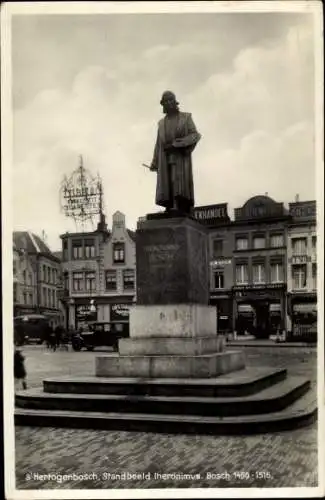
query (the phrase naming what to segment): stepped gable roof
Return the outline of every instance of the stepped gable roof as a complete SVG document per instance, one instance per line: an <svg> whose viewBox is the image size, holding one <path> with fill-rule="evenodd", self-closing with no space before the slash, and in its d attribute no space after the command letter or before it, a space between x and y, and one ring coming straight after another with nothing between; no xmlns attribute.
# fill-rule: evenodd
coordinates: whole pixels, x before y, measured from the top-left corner
<svg viewBox="0 0 325 500"><path fill-rule="evenodd" d="M38 236L28 231L14 231L13 235L13 239L15 244L20 250L24 250L30 254L41 254L53 260L59 261L58 257L54 254L43 240Z"/></svg>

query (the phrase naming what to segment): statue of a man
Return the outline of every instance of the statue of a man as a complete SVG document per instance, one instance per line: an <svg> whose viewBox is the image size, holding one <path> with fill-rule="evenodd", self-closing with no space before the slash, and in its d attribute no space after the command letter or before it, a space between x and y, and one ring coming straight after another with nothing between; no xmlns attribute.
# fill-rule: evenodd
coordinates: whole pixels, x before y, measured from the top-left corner
<svg viewBox="0 0 325 500"><path fill-rule="evenodd" d="M201 136L197 131L190 113L180 112L178 107L178 103L174 93L169 90L163 93L160 103L166 116L159 121L157 138L153 158L150 169L157 172L156 204L165 207L167 212L174 210L184 213L189 214L194 204L194 191L191 154L195 147Z"/></svg>

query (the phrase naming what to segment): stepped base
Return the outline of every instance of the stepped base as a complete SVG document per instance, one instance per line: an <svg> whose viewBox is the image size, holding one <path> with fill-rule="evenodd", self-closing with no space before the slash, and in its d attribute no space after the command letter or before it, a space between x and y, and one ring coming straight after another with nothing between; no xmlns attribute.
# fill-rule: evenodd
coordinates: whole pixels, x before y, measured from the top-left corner
<svg viewBox="0 0 325 500"><path fill-rule="evenodd" d="M44 392L53 393L90 394L110 394L133 395L172 396L228 397L241 397L254 394L272 385L285 379L287 374L287 370L283 368L279 369L262 368L252 368L217 377L192 379L166 378L147 379L139 378L127 378L121 377L117 378L79 377L75 378L67 377L56 379L47 379L43 381Z"/></svg>
<svg viewBox="0 0 325 500"><path fill-rule="evenodd" d="M166 415L131 413L115 413L50 410L40 410L16 408L14 416L15 425L89 429L115 430L177 434L241 435L290 430L314 423L317 419L316 397L309 391L308 393L284 410L267 414L243 415L236 417L216 417L184 415Z"/></svg>
<svg viewBox="0 0 325 500"><path fill-rule="evenodd" d="M164 378L168 377L189 378L193 377L198 378L212 377L245 368L245 359L243 351L229 351L220 353L204 354L196 356L182 356L178 355L164 356L100 356L96 357L96 367L95 372L97 377L129 377Z"/></svg>
<svg viewBox="0 0 325 500"><path fill-rule="evenodd" d="M225 343L224 337L214 335L209 337L198 337L190 338L178 337L168 338L164 337L160 338L125 338L119 340L119 354L122 356L131 356L142 355L146 356L155 355L179 355L188 356L220 352L224 351Z"/></svg>

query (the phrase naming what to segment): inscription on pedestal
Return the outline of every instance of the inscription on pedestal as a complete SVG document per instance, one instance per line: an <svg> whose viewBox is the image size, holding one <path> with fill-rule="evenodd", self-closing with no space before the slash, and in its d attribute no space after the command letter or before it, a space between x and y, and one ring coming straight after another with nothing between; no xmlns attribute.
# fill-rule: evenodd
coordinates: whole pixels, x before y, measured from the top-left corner
<svg viewBox="0 0 325 500"><path fill-rule="evenodd" d="M136 249L137 259L137 303L143 305L189 303L208 304L208 298L207 237L202 227L193 222L189 223L181 219L181 223L177 225L174 221L171 225L166 224L162 226L157 223L157 228L152 221L148 229L144 226L137 231L137 245Z"/></svg>

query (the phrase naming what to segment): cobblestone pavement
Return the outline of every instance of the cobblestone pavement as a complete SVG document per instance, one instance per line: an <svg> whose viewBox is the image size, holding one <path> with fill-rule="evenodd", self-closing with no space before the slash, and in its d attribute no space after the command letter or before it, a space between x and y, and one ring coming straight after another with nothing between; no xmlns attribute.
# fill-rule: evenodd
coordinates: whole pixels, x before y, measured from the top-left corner
<svg viewBox="0 0 325 500"><path fill-rule="evenodd" d="M153 433L16 427L16 488L21 489L52 489L161 488L260 487L317 487L317 423L310 427L279 433L232 437L213 436L162 435ZM61 375L93 375L96 352L64 352L48 353L41 346L24 348L30 387L39 386L45 377ZM316 350L311 348L273 348L271 352L260 348L244 348L248 365L286 366L291 373L309 376L315 387L316 375ZM68 474L76 476L62 479L41 477L41 474ZM130 477L130 474L142 474L141 478ZM86 478L86 473L94 476Z"/></svg>

